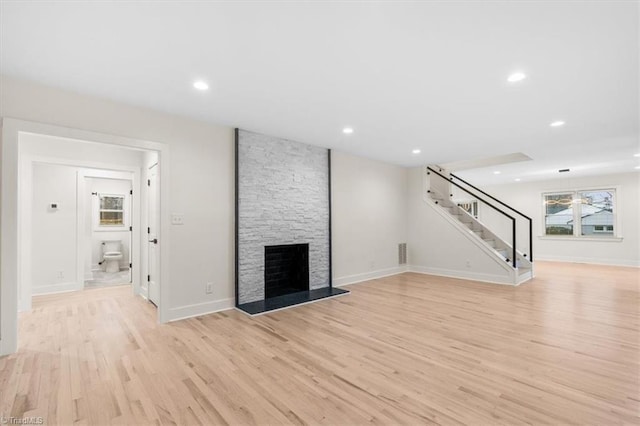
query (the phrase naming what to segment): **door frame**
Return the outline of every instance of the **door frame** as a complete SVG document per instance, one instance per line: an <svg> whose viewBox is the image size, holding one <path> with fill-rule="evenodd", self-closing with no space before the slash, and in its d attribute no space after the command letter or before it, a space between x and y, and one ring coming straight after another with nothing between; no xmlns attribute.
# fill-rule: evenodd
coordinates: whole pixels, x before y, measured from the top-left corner
<svg viewBox="0 0 640 426"><path fill-rule="evenodd" d="M32 133L78 140L83 142L105 144L158 152L158 161L160 165L160 224L159 231L162 243L160 247L160 293L158 311L158 323L166 323L169 318L168 290L170 271L169 257L170 253L170 152L167 144L64 127L10 118L2 118L2 125L0 157L2 169L0 175L0 234L2 238L0 242L0 356L18 351L18 288L22 278L21 267L22 258L21 254L22 244L20 197L22 186L19 141L21 133Z"/></svg>

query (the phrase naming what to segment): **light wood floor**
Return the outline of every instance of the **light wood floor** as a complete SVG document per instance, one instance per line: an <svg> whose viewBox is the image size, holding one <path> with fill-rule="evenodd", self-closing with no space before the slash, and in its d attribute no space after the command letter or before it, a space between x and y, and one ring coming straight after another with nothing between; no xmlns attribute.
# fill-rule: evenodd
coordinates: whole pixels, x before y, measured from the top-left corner
<svg viewBox="0 0 640 426"><path fill-rule="evenodd" d="M409 273L350 286L350 295L253 318L234 310L159 326L152 306L130 295L128 287L97 289L80 293L35 298L33 311L20 317L20 353L0 359L0 416L28 417L42 416L47 424L288 424L558 424L639 424L639 372L638 269L538 262L536 279L516 288Z"/></svg>

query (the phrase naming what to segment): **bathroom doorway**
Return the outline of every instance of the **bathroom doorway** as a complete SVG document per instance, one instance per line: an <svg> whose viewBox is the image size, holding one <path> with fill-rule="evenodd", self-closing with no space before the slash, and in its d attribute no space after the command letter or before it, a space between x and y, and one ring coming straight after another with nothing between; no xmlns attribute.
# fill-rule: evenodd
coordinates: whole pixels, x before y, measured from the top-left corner
<svg viewBox="0 0 640 426"><path fill-rule="evenodd" d="M148 198L146 182L149 164L158 163L158 240L163 242L157 245L157 314L159 323L168 321L167 281L170 271L166 247L170 246L169 220L169 198L170 176L168 164L169 148L166 144L7 118L2 121L2 196L2 221L3 249L0 253L3 285L0 289L0 355L16 352L18 345L18 312L32 309L32 298L58 293L84 291L85 255L82 246L84 218L77 206L84 198L79 196L78 179L80 169L105 172L114 171L129 173L121 179L130 180L133 175L133 191L131 212L133 228L130 232L131 295L148 299L148 291L143 291L142 284L147 282L147 218ZM107 292L112 290L107 288L92 291Z"/></svg>
<svg viewBox="0 0 640 426"><path fill-rule="evenodd" d="M127 179L122 178L125 173L113 171L100 171L99 176L87 169L79 179L84 178L84 188L78 195L84 198L84 241L82 248L84 255L84 288L87 289L132 284L132 260L131 256L132 248L132 209L133 185L132 176Z"/></svg>
<svg viewBox="0 0 640 426"><path fill-rule="evenodd" d="M20 136L21 166L21 187L19 205L21 213L20 236L21 273L18 298L20 311L31 310L33 296L125 285L130 287L133 294L149 299L147 280L148 274L147 214L149 193L147 182L149 165L154 163L159 170L159 152L148 149L134 149L38 134L25 134ZM153 303L160 306L159 286L161 281L159 275L154 282L158 286ZM158 258L156 264L161 270L161 263Z"/></svg>

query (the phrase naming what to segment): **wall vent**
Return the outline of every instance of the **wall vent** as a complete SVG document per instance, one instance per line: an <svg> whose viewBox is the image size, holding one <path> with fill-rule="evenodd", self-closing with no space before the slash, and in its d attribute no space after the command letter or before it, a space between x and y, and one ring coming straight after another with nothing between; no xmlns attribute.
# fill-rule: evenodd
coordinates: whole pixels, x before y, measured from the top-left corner
<svg viewBox="0 0 640 426"><path fill-rule="evenodd" d="M399 265L402 265L407 264L407 243L399 243L398 246L398 255Z"/></svg>

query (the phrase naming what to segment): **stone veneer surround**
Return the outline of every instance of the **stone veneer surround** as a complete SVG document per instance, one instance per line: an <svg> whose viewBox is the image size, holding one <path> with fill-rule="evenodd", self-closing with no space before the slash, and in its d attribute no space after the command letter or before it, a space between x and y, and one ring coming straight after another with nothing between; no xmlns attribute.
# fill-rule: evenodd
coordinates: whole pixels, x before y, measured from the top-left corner
<svg viewBox="0 0 640 426"><path fill-rule="evenodd" d="M309 243L309 288L312 290L330 286L330 213L329 190L329 151L326 149L238 129L237 134L237 270L237 304L243 304L264 299L264 274L265 246Z"/></svg>

